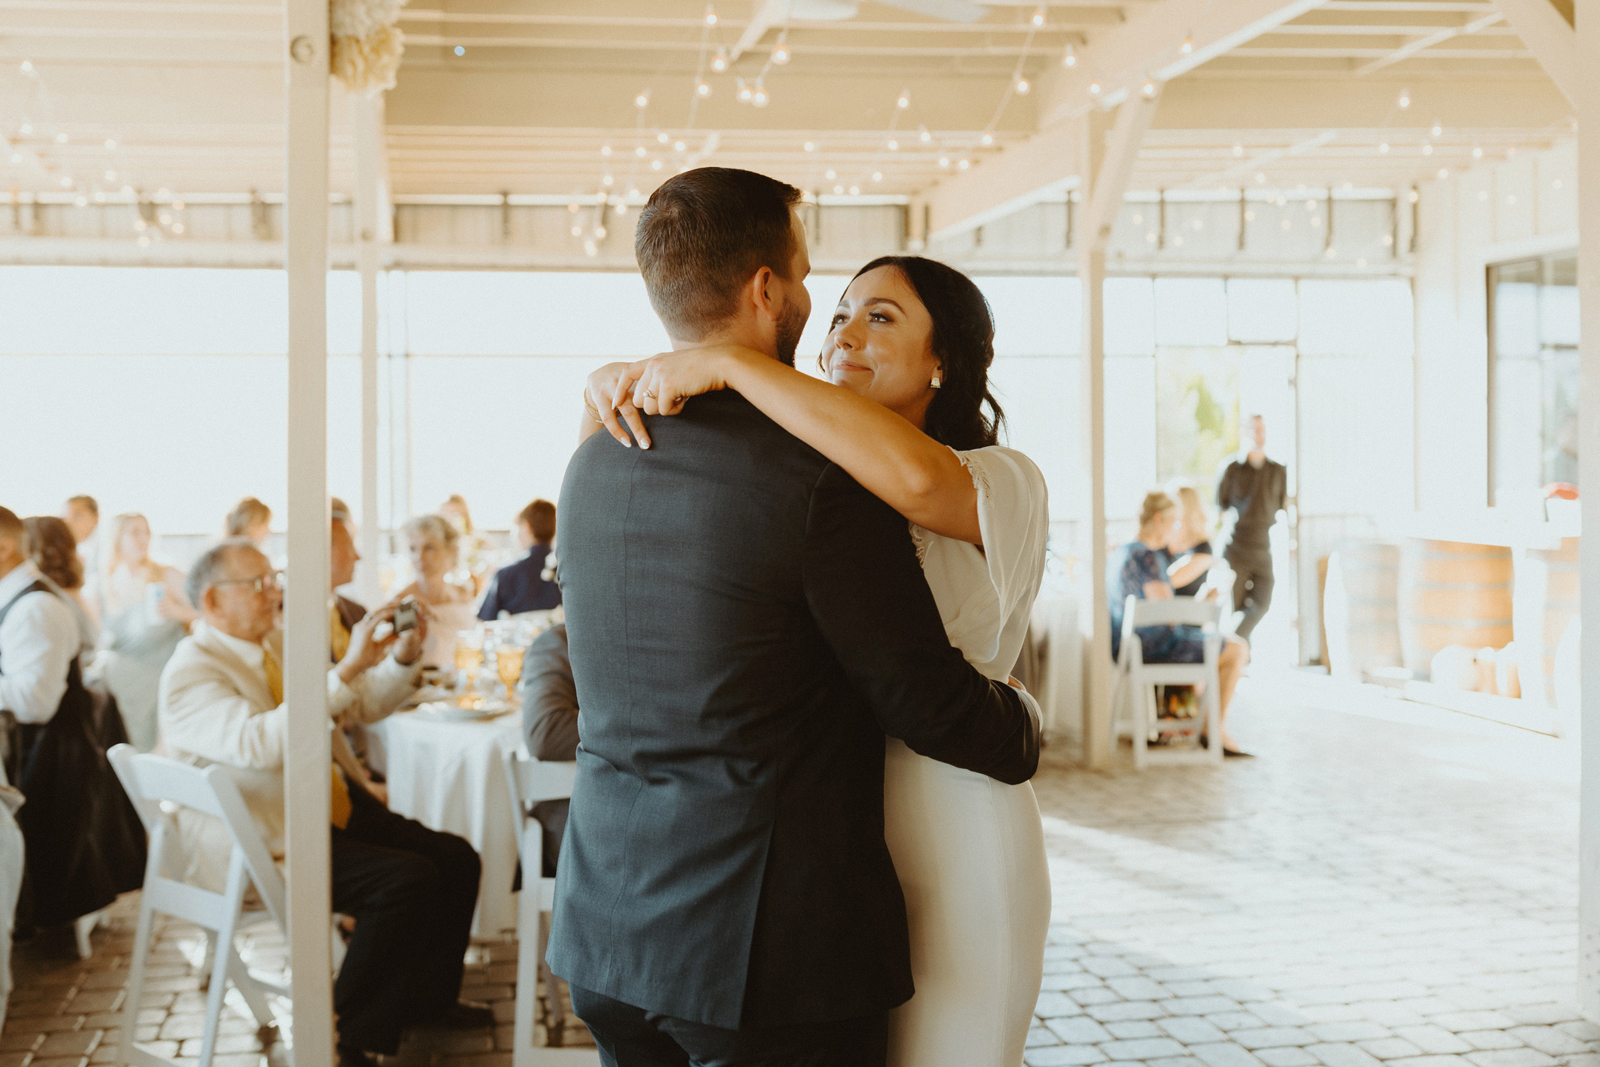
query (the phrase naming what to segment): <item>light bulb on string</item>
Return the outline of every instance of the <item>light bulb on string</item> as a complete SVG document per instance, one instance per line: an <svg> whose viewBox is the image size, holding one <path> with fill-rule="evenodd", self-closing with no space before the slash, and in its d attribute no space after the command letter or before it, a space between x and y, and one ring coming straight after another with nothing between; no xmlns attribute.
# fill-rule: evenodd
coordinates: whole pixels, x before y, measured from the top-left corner
<svg viewBox="0 0 1600 1067"><path fill-rule="evenodd" d="M82 208L88 206L88 198L80 194L74 201L76 207Z"/></svg>
<svg viewBox="0 0 1600 1067"><path fill-rule="evenodd" d="M185 208L185 203L181 200L174 200L172 203L173 210L178 211L183 211Z"/></svg>
<svg viewBox="0 0 1600 1067"><path fill-rule="evenodd" d="M647 149L641 145L635 148L635 154L636 158L644 158L647 154Z"/></svg>
<svg viewBox="0 0 1600 1067"><path fill-rule="evenodd" d="M835 179L837 175L835 170L830 168L825 173L825 178L831 181Z"/></svg>
<svg viewBox="0 0 1600 1067"><path fill-rule="evenodd" d="M605 174L602 179L602 185L607 188L613 187L614 182L614 177L610 174Z"/></svg>
<svg viewBox="0 0 1600 1067"><path fill-rule="evenodd" d="M737 79L737 98L740 102L747 103L751 102L753 95L753 88L746 83L742 77Z"/></svg>
<svg viewBox="0 0 1600 1067"><path fill-rule="evenodd" d="M97 204L104 204L106 201L106 194L102 191L96 191L94 198Z"/></svg>
<svg viewBox="0 0 1600 1067"><path fill-rule="evenodd" d="M941 157L938 161L939 168L946 169L950 166L950 161L948 157Z"/></svg>
<svg viewBox="0 0 1600 1067"><path fill-rule="evenodd" d="M786 30L780 36L771 53L771 61L776 65L785 65L790 61L791 55L786 42Z"/></svg>
<svg viewBox="0 0 1600 1067"><path fill-rule="evenodd" d="M860 194L860 187L856 185L852 185L849 190L850 195L855 196Z"/></svg>
<svg viewBox="0 0 1600 1067"><path fill-rule="evenodd" d="M575 201L573 201L568 203L568 212L575 215L580 209L580 205Z"/></svg>
<svg viewBox="0 0 1600 1067"><path fill-rule="evenodd" d="M115 151L117 147L117 142L113 139L107 139L104 144L105 148L109 151Z"/></svg>
<svg viewBox="0 0 1600 1067"><path fill-rule="evenodd" d="M718 16L713 5L708 4L705 9L704 20L706 26L715 26L718 22Z"/></svg>
<svg viewBox="0 0 1600 1067"><path fill-rule="evenodd" d="M1142 95L1147 99L1153 99L1157 93L1157 86L1153 79L1147 77L1141 88Z"/></svg>
<svg viewBox="0 0 1600 1067"><path fill-rule="evenodd" d="M1402 89L1397 102L1399 108L1402 110L1408 109L1411 104L1411 95L1408 89Z"/></svg>
<svg viewBox="0 0 1600 1067"><path fill-rule="evenodd" d="M58 132L54 139L56 144L66 144L69 140L69 135L65 132Z"/></svg>
<svg viewBox="0 0 1600 1067"><path fill-rule="evenodd" d="M812 141L806 141L803 145L803 150L808 153L816 151L816 144Z"/></svg>
<svg viewBox="0 0 1600 1067"><path fill-rule="evenodd" d="M29 136L34 132L31 123L25 122L19 127L19 134L23 136Z"/></svg>
<svg viewBox="0 0 1600 1067"><path fill-rule="evenodd" d="M116 170L111 170L107 169L104 173L105 180L109 182L116 180L117 174Z"/></svg>
<svg viewBox="0 0 1600 1067"><path fill-rule="evenodd" d="M659 130L656 136L657 143L663 145L667 144L670 138L666 132Z"/></svg>
<svg viewBox="0 0 1600 1067"><path fill-rule="evenodd" d="M31 77L36 76L36 69L30 60L25 59L20 62L20 70L23 75Z"/></svg>
<svg viewBox="0 0 1600 1067"><path fill-rule="evenodd" d="M660 171L663 167L663 162L659 159L653 159L650 164L652 171Z"/></svg>
<svg viewBox="0 0 1600 1067"><path fill-rule="evenodd" d="M702 99L708 98L712 92L712 88L709 82L702 79L697 83L696 90L697 96Z"/></svg>
<svg viewBox="0 0 1600 1067"><path fill-rule="evenodd" d="M1387 154L1391 147L1385 142L1379 144L1378 149L1381 154Z"/></svg>
<svg viewBox="0 0 1600 1067"><path fill-rule="evenodd" d="M1192 33L1188 33L1181 43L1179 49L1180 53L1184 55L1192 54L1194 47L1194 39Z"/></svg>
<svg viewBox="0 0 1600 1067"><path fill-rule="evenodd" d="M1442 136L1442 123L1439 119L1435 119L1431 131L1432 136L1437 137Z"/></svg>
<svg viewBox="0 0 1600 1067"><path fill-rule="evenodd" d="M903 89L898 96L896 102L897 107L902 110L908 109L911 103L909 89Z"/></svg>
<svg viewBox="0 0 1600 1067"><path fill-rule="evenodd" d="M1068 69L1074 68L1077 64L1077 53L1074 45L1069 42L1066 47L1061 60L1061 67Z"/></svg>
<svg viewBox="0 0 1600 1067"><path fill-rule="evenodd" d="M70 176L62 176L59 182L62 188L67 189L72 187L73 182Z"/></svg>
<svg viewBox="0 0 1600 1067"><path fill-rule="evenodd" d="M674 151L681 153L685 151L687 146L685 141L679 140L674 142Z"/></svg>
<svg viewBox="0 0 1600 1067"><path fill-rule="evenodd" d="M642 110L648 107L650 100L650 90L644 90L637 94L634 100L636 107Z"/></svg>
<svg viewBox="0 0 1600 1067"><path fill-rule="evenodd" d="M980 141L985 146L992 146L994 142L994 138L992 134L988 132L982 134Z"/></svg>
<svg viewBox="0 0 1600 1067"><path fill-rule="evenodd" d="M836 185L833 187L833 191L836 195L843 194L845 188L841 185Z"/></svg>
<svg viewBox="0 0 1600 1067"><path fill-rule="evenodd" d="M1423 155L1430 156L1434 150L1434 146L1430 143L1424 143L1421 150Z"/></svg>
<svg viewBox="0 0 1600 1067"><path fill-rule="evenodd" d="M1474 159L1481 159L1483 156L1483 151L1482 146L1474 145L1472 149L1472 155Z"/></svg>
<svg viewBox="0 0 1600 1067"><path fill-rule="evenodd" d="M958 170L966 171L971 166L970 161L966 158L962 158L958 161L957 166Z"/></svg>
<svg viewBox="0 0 1600 1067"><path fill-rule="evenodd" d="M1102 86L1099 80L1097 79L1091 81L1088 87L1089 94L1093 97L1099 97L1102 91Z"/></svg>
<svg viewBox="0 0 1600 1067"><path fill-rule="evenodd" d="M612 153L612 147L608 144L601 146L600 153L604 158L609 158Z"/></svg>
<svg viewBox="0 0 1600 1067"><path fill-rule="evenodd" d="M464 46L458 45L453 48L454 55L458 57L464 56L466 50Z"/></svg>
<svg viewBox="0 0 1600 1067"><path fill-rule="evenodd" d="M604 239L607 235L607 229L603 226L597 226L594 232L594 236L598 239Z"/></svg>
<svg viewBox="0 0 1600 1067"><path fill-rule="evenodd" d="M875 171L872 175L872 181L876 183L883 181L883 173L880 171Z"/></svg>
<svg viewBox="0 0 1600 1067"><path fill-rule="evenodd" d="M1020 75L1018 75L1014 82L1014 90L1019 95L1026 95L1031 91L1031 86L1028 80Z"/></svg>
<svg viewBox="0 0 1600 1067"><path fill-rule="evenodd" d="M1449 178L1449 172L1448 168L1441 168L1438 172L1438 178L1441 180L1445 180Z"/></svg>
<svg viewBox="0 0 1600 1067"><path fill-rule="evenodd" d="M756 86L751 99L752 105L757 108L764 108L769 103L770 97L764 87L762 80L758 78Z"/></svg>
<svg viewBox="0 0 1600 1067"><path fill-rule="evenodd" d="M1044 26L1046 19L1046 12L1045 7L1041 6L1036 8L1031 17L1031 24L1036 28Z"/></svg>
<svg viewBox="0 0 1600 1067"><path fill-rule="evenodd" d="M592 240L586 240L583 247L586 254L591 257L597 255L598 247L596 241Z"/></svg>
<svg viewBox="0 0 1600 1067"><path fill-rule="evenodd" d="M887 150L893 152L899 150L899 142L895 139L890 139L886 145Z"/></svg>
<svg viewBox="0 0 1600 1067"><path fill-rule="evenodd" d="M918 134L919 140L923 143L929 143L932 139L932 135L925 125L921 125L918 129Z"/></svg>
<svg viewBox="0 0 1600 1067"><path fill-rule="evenodd" d="M719 73L726 72L729 65L729 61L725 49L720 46L710 64L713 71Z"/></svg>
<svg viewBox="0 0 1600 1067"><path fill-rule="evenodd" d="M1235 158L1243 157L1244 149L1241 143L1237 143L1233 146L1232 153Z"/></svg>

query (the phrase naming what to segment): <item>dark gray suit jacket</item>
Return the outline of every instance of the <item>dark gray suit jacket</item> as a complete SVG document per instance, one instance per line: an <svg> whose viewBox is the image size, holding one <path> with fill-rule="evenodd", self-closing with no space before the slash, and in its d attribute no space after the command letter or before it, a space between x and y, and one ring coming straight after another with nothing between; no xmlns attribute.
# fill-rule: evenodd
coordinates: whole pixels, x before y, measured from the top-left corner
<svg viewBox="0 0 1600 1067"><path fill-rule="evenodd" d="M651 1011L725 1028L827 1021L875 1014L905 1001L913 992L904 901L883 836L884 735L897 736L925 755L1015 783L1029 779L1038 765L1037 727L1012 689L982 677L950 646L902 517L733 392L696 397L681 416L651 419L652 449L627 448L597 433L574 453L561 494L563 595L579 706L578 774L562 849L549 961L555 973L582 987Z"/></svg>

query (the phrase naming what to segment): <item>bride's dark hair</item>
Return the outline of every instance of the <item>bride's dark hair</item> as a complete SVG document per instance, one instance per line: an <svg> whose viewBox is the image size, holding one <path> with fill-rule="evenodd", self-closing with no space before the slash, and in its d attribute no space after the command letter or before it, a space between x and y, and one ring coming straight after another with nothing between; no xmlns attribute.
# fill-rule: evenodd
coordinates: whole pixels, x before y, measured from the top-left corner
<svg viewBox="0 0 1600 1067"><path fill-rule="evenodd" d="M916 293L932 319L931 343L934 355L942 365L941 386L928 408L925 432L934 439L960 452L996 444L1005 416L990 389L987 373L994 357L993 341L995 329L991 310L982 292L968 276L945 264L925 257L892 255L876 258L860 269L855 278L884 265L896 269Z"/></svg>

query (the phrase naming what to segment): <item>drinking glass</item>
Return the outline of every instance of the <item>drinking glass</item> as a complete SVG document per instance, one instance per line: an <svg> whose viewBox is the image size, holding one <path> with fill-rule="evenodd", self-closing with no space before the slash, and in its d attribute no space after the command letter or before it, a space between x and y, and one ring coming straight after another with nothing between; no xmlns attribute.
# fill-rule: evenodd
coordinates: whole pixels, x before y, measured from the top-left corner
<svg viewBox="0 0 1600 1067"><path fill-rule="evenodd" d="M496 649L496 667L500 679L507 689L508 694L514 692L521 675L524 653L524 647L506 642L500 642Z"/></svg>
<svg viewBox="0 0 1600 1067"><path fill-rule="evenodd" d="M475 630L464 630L457 634L455 644L455 666L458 671L465 671L470 675L477 671L483 661L483 635Z"/></svg>

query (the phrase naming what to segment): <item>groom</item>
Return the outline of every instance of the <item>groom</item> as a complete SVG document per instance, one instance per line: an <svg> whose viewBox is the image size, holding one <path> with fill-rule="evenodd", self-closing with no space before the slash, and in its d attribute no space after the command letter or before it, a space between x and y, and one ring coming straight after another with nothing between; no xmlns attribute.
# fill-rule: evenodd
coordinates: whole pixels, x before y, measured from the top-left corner
<svg viewBox="0 0 1600 1067"><path fill-rule="evenodd" d="M561 494L561 580L580 712L578 770L562 852L549 959L609 1065L864 1065L884 1063L887 1011L912 996L906 912L883 832L884 735L893 735L924 755L1016 784L1032 777L1038 761L1038 726L1011 688L984 678L949 643L902 517L734 392L697 396L678 417L652 419L648 451L596 432L573 455ZM637 224L636 251L652 304L677 348L715 342L741 343L790 364L810 310L807 248L794 187L748 171L702 167L671 178L652 195Z"/></svg>

